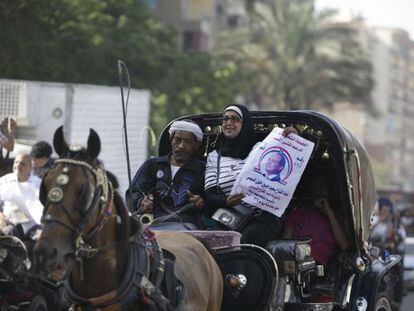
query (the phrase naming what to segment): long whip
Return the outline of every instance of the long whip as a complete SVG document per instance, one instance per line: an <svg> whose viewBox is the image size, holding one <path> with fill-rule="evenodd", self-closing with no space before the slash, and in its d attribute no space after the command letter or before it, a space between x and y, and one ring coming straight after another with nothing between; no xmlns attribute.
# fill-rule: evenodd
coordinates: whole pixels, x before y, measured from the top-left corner
<svg viewBox="0 0 414 311"><path fill-rule="evenodd" d="M127 124L126 120L127 116L127 108L131 86L130 76L126 65L123 61L119 60L117 61L119 81L121 94L122 105L123 117L123 125L125 145L127 165L128 178L129 190L130 191L132 190L131 183L132 179L131 178L131 170L130 165L129 148L128 139ZM123 73L124 69L126 74L128 86L127 100L125 102L124 93L124 88Z"/></svg>

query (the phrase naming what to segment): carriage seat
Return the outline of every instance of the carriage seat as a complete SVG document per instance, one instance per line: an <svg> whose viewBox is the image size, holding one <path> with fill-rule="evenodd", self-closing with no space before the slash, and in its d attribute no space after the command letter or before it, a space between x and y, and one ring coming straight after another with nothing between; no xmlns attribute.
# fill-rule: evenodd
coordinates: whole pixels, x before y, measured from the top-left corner
<svg viewBox="0 0 414 311"><path fill-rule="evenodd" d="M272 241L267 244L266 248L272 255L276 261L279 269L282 274L294 274L297 272L301 272L315 269L315 261L310 255L311 249L308 243L308 240L299 240L287 239L285 240L278 240Z"/></svg>
<svg viewBox="0 0 414 311"><path fill-rule="evenodd" d="M240 245L241 235L239 232L233 231L210 231L194 230L189 231L183 231L186 233L194 237L202 242L203 244L207 244L210 248L216 248L232 246Z"/></svg>

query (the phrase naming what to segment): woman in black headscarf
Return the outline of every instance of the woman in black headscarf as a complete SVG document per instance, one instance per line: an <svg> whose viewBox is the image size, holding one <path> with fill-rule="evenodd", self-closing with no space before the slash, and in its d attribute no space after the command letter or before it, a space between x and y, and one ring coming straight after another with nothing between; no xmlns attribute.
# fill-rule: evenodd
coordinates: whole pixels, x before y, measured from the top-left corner
<svg viewBox="0 0 414 311"><path fill-rule="evenodd" d="M206 212L210 216L219 208L231 208L241 203L244 196L243 192L230 195L233 185L243 166L248 155L255 145L257 141L250 112L244 105L229 105L223 110L222 129L222 133L220 134L217 148L208 154L206 170L205 189ZM278 218L267 212L263 211L253 221L242 230L242 243L252 243L264 246L270 240L276 238L279 233L281 226Z"/></svg>

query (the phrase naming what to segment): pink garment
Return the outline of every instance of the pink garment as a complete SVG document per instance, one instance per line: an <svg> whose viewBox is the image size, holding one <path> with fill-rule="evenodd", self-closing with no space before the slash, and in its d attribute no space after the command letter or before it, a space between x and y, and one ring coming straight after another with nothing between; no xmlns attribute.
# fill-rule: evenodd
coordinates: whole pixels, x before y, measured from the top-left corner
<svg viewBox="0 0 414 311"><path fill-rule="evenodd" d="M317 261L326 266L339 249L334 236L331 226L327 217L313 208L297 208L290 211L286 216L284 222L284 229L291 228L293 229L292 238L308 238L313 240L309 243L311 248L311 256Z"/></svg>

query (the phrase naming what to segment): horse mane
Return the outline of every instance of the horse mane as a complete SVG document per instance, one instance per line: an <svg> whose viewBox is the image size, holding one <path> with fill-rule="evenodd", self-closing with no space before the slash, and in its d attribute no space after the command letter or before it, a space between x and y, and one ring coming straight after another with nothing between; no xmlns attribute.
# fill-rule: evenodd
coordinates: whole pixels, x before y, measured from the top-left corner
<svg viewBox="0 0 414 311"><path fill-rule="evenodd" d="M114 190L118 190L119 186L119 183L117 177L111 172L110 171L106 171L107 175L108 178L110 182L111 182L114 189Z"/></svg>

